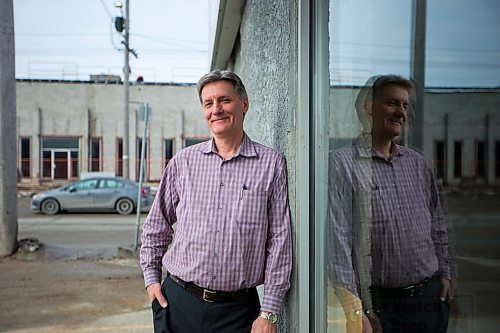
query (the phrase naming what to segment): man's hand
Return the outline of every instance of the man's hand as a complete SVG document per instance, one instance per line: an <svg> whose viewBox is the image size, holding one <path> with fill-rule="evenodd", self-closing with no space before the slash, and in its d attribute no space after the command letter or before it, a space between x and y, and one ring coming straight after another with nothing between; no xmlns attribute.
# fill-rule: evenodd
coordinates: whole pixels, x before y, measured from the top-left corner
<svg viewBox="0 0 500 333"><path fill-rule="evenodd" d="M159 283L154 283L152 284L147 286L146 290L151 303L156 299L157 299L160 305L164 308L166 308L168 304L165 298L162 293L161 288L161 284Z"/></svg>
<svg viewBox="0 0 500 333"><path fill-rule="evenodd" d="M272 324L268 321L267 320L260 317L258 317L253 323L251 333L276 333L277 329L276 324Z"/></svg>
<svg viewBox="0 0 500 333"><path fill-rule="evenodd" d="M442 288L441 289L440 295L440 299L443 303L445 301L450 289L450 280L446 278L440 278Z"/></svg>
<svg viewBox="0 0 500 333"><path fill-rule="evenodd" d="M374 332L372 328L371 324L369 320L366 316L363 315L359 320L354 321L347 319L346 322L346 332L349 333L370 333Z"/></svg>

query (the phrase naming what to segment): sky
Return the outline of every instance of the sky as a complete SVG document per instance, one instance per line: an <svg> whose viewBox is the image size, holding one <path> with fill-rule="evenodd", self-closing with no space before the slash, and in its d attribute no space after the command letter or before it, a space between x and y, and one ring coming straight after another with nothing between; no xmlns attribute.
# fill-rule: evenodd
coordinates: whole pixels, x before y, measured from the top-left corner
<svg viewBox="0 0 500 333"><path fill-rule="evenodd" d="M88 80L90 74L113 74L122 76L124 59L121 42L122 36L114 30L113 17L122 15L114 6L114 0L14 0L14 12L16 41L16 77ZM141 75L146 82L195 82L209 70L211 29L215 23L217 0L130 0L131 28L130 47L138 53L138 58L130 57L131 82ZM500 12L500 0L427 0L426 86L433 87L500 87L500 21L497 17ZM409 76L410 70L411 23L411 0L330 0L330 71L332 83L341 85L362 84L371 74L394 73Z"/></svg>
<svg viewBox="0 0 500 333"><path fill-rule="evenodd" d="M500 13L500 0L427 0L426 58L426 87L500 87L500 21L497 17ZM370 75L392 73L409 76L410 67L412 0L330 0L330 71L333 84L363 84Z"/></svg>
<svg viewBox="0 0 500 333"><path fill-rule="evenodd" d="M16 55L16 78L43 78L81 80L88 80L90 74L111 74L123 76L124 52L116 49L123 49L122 35L115 31L113 17L122 16L120 10L114 7L114 0L14 0L14 11ZM130 54L131 80L135 80L138 76L142 76L146 82L196 82L209 68L208 46L209 42L209 21L208 0L130 0L130 47L138 53L138 59Z"/></svg>

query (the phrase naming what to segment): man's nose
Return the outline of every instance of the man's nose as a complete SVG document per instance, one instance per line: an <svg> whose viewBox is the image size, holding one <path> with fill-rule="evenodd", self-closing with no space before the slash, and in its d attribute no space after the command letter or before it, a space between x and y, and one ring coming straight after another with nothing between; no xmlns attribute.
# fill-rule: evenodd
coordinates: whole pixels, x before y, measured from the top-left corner
<svg viewBox="0 0 500 333"><path fill-rule="evenodd" d="M214 101L212 112L212 113L217 114L221 113L222 111L223 113L222 103L218 102L219 101Z"/></svg>
<svg viewBox="0 0 500 333"><path fill-rule="evenodd" d="M406 105L402 104L398 104L397 108L396 109L397 112L401 114L405 114L407 113L407 109Z"/></svg>

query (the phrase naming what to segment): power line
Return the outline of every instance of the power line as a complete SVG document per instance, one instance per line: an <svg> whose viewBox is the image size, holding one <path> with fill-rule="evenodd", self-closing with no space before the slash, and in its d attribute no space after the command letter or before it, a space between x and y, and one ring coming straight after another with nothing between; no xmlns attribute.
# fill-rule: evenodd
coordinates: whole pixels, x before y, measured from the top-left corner
<svg viewBox="0 0 500 333"><path fill-rule="evenodd" d="M103 0L100 0L101 3L108 15L111 20L113 19L113 16L112 15L105 4Z"/></svg>

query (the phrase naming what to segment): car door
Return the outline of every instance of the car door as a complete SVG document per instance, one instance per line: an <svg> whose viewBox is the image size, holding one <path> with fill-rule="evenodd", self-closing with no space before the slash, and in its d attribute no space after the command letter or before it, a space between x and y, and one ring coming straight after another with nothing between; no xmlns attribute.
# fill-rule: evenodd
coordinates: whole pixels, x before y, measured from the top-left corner
<svg viewBox="0 0 500 333"><path fill-rule="evenodd" d="M116 179L108 178L104 178L99 180L98 186L95 192L94 200L96 209L103 210L113 210L117 199L122 191L123 191L124 185L122 182Z"/></svg>
<svg viewBox="0 0 500 333"><path fill-rule="evenodd" d="M94 210L94 199L93 192L97 185L98 179L89 179L74 183L73 185L67 188L66 193L61 199L62 208L66 210Z"/></svg>

